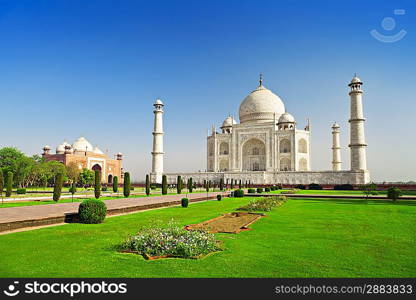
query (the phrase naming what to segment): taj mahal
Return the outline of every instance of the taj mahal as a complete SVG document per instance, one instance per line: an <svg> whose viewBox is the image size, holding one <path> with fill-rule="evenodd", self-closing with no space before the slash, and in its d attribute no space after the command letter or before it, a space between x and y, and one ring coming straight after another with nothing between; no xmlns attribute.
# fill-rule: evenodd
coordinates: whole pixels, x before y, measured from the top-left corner
<svg viewBox="0 0 416 300"><path fill-rule="evenodd" d="M217 183L221 178L226 182L233 180L249 181L254 184L308 184L312 183L325 184L364 184L370 182L370 176L366 162L366 146L364 130L365 119L363 113L362 98L363 92L362 88L363 82L355 75L349 84L350 110L350 159L351 165L349 170L341 170L340 126L335 122L332 126L332 145L328 145L332 150L332 170L315 171L311 169L311 127L309 120L304 128L299 128L295 118L285 109L285 105L280 97L264 86L261 74L259 84L241 103L239 109L239 123L230 115L225 119L219 133L214 125L207 138L207 163L206 172L184 173L164 173L163 166L164 153L163 146L163 123L164 103L158 98L154 105L154 123L151 182L160 183L163 175L167 175L168 183L176 183L177 176L181 175L184 180L192 177L195 182L200 183L207 179Z"/></svg>

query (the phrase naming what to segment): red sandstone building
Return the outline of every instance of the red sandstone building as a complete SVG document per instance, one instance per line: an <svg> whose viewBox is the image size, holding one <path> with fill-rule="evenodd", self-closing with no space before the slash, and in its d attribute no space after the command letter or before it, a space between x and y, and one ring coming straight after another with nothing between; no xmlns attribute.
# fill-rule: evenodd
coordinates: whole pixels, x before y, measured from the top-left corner
<svg viewBox="0 0 416 300"><path fill-rule="evenodd" d="M115 154L115 159L111 159L97 147L93 147L84 137L80 137L75 141L73 145L70 144L65 141L56 148L56 153L51 155L49 146L44 146L42 155L46 161L58 161L66 165L73 163L77 165L80 170L86 168L92 170L99 170L101 173L102 183L107 183L112 184L114 176L118 177L121 184L123 181L122 154L121 153Z"/></svg>

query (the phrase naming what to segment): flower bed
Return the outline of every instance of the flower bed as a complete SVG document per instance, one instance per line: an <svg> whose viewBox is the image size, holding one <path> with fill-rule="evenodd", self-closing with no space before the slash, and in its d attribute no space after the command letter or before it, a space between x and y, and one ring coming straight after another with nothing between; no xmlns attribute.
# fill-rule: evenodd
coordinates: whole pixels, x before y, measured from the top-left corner
<svg viewBox="0 0 416 300"><path fill-rule="evenodd" d="M246 205L242 207L238 208L238 210L249 211L271 211L274 207L282 205L286 200L285 196L276 196L272 197L269 197L259 198L251 201Z"/></svg>
<svg viewBox="0 0 416 300"><path fill-rule="evenodd" d="M164 227L151 227L142 229L135 235L128 238L121 247L123 252L132 252L143 255L145 258L149 259L173 257L184 258L199 258L213 252L222 250L214 235L202 230L193 230L189 231L174 223L170 223Z"/></svg>

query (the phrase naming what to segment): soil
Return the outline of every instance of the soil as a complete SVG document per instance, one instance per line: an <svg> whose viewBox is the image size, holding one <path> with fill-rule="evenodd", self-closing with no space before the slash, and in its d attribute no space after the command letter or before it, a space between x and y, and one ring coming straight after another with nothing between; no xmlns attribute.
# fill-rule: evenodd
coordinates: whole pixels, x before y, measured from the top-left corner
<svg viewBox="0 0 416 300"><path fill-rule="evenodd" d="M244 230L249 230L248 226L256 221L265 214L252 213L246 212L233 212L202 222L203 223L189 225L185 227L188 230L193 230L202 229L207 231L211 233L237 233Z"/></svg>

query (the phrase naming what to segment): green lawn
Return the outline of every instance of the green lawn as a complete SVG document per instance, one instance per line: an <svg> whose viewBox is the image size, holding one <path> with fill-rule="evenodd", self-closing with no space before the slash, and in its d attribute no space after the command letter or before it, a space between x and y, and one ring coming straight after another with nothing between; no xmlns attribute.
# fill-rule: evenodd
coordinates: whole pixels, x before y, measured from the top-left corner
<svg viewBox="0 0 416 300"><path fill-rule="evenodd" d="M176 207L147 211L107 219L101 225L70 224L4 235L0 235L0 277L416 277L416 271L416 201L400 201L396 204L385 201L297 199L290 200L250 226L254 230L233 234L218 234L219 238L224 241L225 250L200 260L168 259L146 261L139 255L117 253L114 248L130 234L134 234L139 226L144 226L156 220L166 222L173 219L184 225L199 222L233 210L247 202L249 198L239 199L226 198L222 201L210 201L192 204L188 209Z"/></svg>
<svg viewBox="0 0 416 300"><path fill-rule="evenodd" d="M364 192L360 190L344 190L346 191L338 190L297 190L296 193L299 194L308 194L329 195L361 195L365 196ZM402 191L404 196L405 195L416 195L416 191ZM274 193L278 194L282 192L283 191L290 191L290 189L284 189L282 190L272 191L269 193ZM388 191L377 191L378 195L386 195Z"/></svg>

